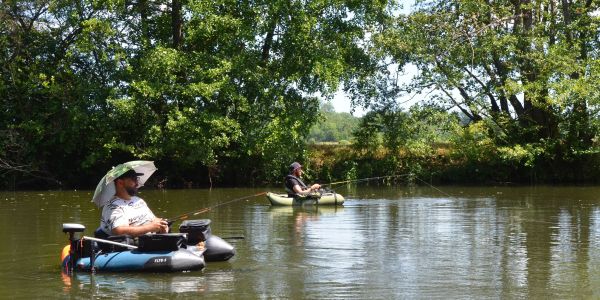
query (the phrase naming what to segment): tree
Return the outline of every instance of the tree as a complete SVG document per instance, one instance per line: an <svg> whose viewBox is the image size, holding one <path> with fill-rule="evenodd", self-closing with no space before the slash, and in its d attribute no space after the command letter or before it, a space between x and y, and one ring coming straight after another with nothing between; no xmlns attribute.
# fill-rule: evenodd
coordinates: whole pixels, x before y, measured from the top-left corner
<svg viewBox="0 0 600 300"><path fill-rule="evenodd" d="M110 28L96 17L104 6L87 2L68 3L59 1L50 2L30 1L5 1L0 4L0 27L3 50L0 54L0 92L2 96L2 117L0 121L0 129L5 140L15 141L20 151L9 151L12 146L4 144L2 155L4 160L28 167L17 172L16 176L25 175L24 181L33 177L43 178L55 184L60 181L82 176L73 170L89 163L91 157L97 157L97 149L101 149L97 135L105 121L104 100L111 94L115 73L112 57L116 56L119 48L93 47L97 45L105 45L111 42Z"/></svg>
<svg viewBox="0 0 600 300"><path fill-rule="evenodd" d="M417 65L420 73L412 83L404 88L414 91L439 90L441 95L437 99L457 108L473 122L489 119L500 130L495 132L499 142L509 144L554 139L559 139L585 149L591 146L594 128L589 121L592 111L597 109L598 97L593 92L598 83L595 74L598 44L593 32L597 32L598 23L592 13L598 9L597 4L592 1L579 2L546 0L540 1L521 0L509 1L470 1L418 1L416 11L407 16L399 16L394 25L376 38L381 46L401 67L409 63Z"/></svg>
<svg viewBox="0 0 600 300"><path fill-rule="evenodd" d="M350 1L269 1L247 2L223 0L209 2L192 0L152 1L24 1L11 0L0 3L0 44L3 50L0 54L1 132L14 141L22 141L23 151L3 151L0 158L14 166L27 166L57 180L81 184L80 173L95 173L125 159L142 158L168 162L170 171L202 180L206 177L231 181L246 180L247 174L240 175L239 169L244 169L261 178L279 178L281 169L292 160L304 156L304 141L319 112L319 95L330 97L345 82L367 77L378 69L377 62L369 54L370 38L390 16L391 1L360 2Z"/></svg>

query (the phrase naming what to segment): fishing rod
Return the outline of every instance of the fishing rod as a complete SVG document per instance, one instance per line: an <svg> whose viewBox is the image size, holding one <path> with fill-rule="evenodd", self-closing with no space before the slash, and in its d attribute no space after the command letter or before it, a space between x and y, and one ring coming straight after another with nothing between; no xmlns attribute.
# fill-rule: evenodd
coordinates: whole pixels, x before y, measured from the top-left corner
<svg viewBox="0 0 600 300"><path fill-rule="evenodd" d="M350 180L334 182L332 183L324 184L321 186L329 186L346 183L358 182L374 180L388 178L403 177L407 176L411 176L414 174L410 173L409 173L407 174L392 175L386 176L382 176L374 177L359 179Z"/></svg>
<svg viewBox="0 0 600 300"><path fill-rule="evenodd" d="M209 211L217 207L221 206L238 201L260 196L262 195L266 195L267 192L262 192L260 193L248 196L238 198L228 201L211 206L194 211L190 212L171 218L167 219L167 224L168 222L169 226L176 221L184 220L189 218L189 217L208 212Z"/></svg>

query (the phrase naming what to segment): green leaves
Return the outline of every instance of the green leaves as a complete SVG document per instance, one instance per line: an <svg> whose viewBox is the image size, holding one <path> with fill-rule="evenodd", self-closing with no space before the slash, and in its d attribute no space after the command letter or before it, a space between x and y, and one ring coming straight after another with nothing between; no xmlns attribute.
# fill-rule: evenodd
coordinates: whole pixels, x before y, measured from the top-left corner
<svg viewBox="0 0 600 300"><path fill-rule="evenodd" d="M304 156L304 140L319 114L319 101L315 95L330 97L341 86L352 86L355 81L367 82L380 66L371 54L373 36L389 18L392 2L330 1L266 1L244 2L227 0L211 1L73 1L52 0L47 2L29 1L12 1L0 4L0 45L4 50L0 54L0 91L4 97L0 131L13 124L29 139L24 161L39 161L41 168L56 169L54 165L66 165L65 172L56 176L66 178L82 169L93 173L94 166L114 165L124 159L142 158L168 161L174 168L224 170L246 167L255 171L257 176L272 179L278 177L279 164L287 165L291 159ZM36 120L37 127L27 122L31 119Z"/></svg>
<svg viewBox="0 0 600 300"><path fill-rule="evenodd" d="M233 120L216 116L201 113L193 109L188 108L181 111L175 111L171 114L163 131L154 130L151 139L155 147L162 150L164 154L169 154L171 158L187 165L192 165L196 163L201 163L208 166L216 165L220 156L224 154L223 151L232 143L237 141L241 134L239 124Z"/></svg>
<svg viewBox="0 0 600 300"><path fill-rule="evenodd" d="M516 1L486 1L461 0L457 1L418 1L415 10L405 16L399 16L380 34L373 38L382 53L389 55L391 62L402 67L409 63L418 67L418 75L409 83L401 83L393 97L402 96L406 93L428 95L424 100L436 103L449 109L457 109L472 122L485 122L482 139L475 139L471 131L481 125L468 126L460 135L467 140L490 141L481 145L481 154L497 146L507 160L520 159L530 165L541 163L541 156L549 158L554 151L561 151L562 159L570 160L570 155L593 146L593 137L597 136L595 113L598 109L597 87L600 83L594 72L598 58L598 43L593 32L598 32L599 26L592 16L599 6L594 2ZM383 97L376 102L378 107L394 110L397 102ZM390 94L387 90L377 89L380 94ZM474 152L479 143L474 143L472 148ZM553 143L540 142L548 140L558 141ZM524 151L530 154L526 159Z"/></svg>

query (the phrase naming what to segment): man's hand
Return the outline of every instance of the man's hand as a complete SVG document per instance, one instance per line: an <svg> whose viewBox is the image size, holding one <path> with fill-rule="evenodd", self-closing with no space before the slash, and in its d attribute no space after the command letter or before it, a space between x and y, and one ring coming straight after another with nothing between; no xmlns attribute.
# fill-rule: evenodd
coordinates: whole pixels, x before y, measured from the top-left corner
<svg viewBox="0 0 600 300"><path fill-rule="evenodd" d="M120 226L113 229L112 232L113 235L124 235L139 236L150 232L163 233L168 233L169 227L167 221L163 219L159 218L155 218L150 222L148 222L140 226Z"/></svg>
<svg viewBox="0 0 600 300"><path fill-rule="evenodd" d="M167 221L163 219L159 218L155 218L151 223L151 225L154 229L153 228L152 232L161 233L168 233L169 227Z"/></svg>
<svg viewBox="0 0 600 300"><path fill-rule="evenodd" d="M317 190L321 188L320 184L314 184L311 186L311 190Z"/></svg>

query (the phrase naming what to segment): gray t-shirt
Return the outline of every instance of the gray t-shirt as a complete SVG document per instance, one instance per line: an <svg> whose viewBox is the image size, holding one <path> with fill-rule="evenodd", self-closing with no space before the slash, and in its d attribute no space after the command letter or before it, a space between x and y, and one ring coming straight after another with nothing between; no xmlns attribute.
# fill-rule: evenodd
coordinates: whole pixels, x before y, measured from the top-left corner
<svg viewBox="0 0 600 300"><path fill-rule="evenodd" d="M149 208L144 200L134 195L130 200L126 200L116 197L103 207L101 221L101 229L109 235L112 235L112 230L117 227L122 226L139 226L151 221L156 218L155 216Z"/></svg>

